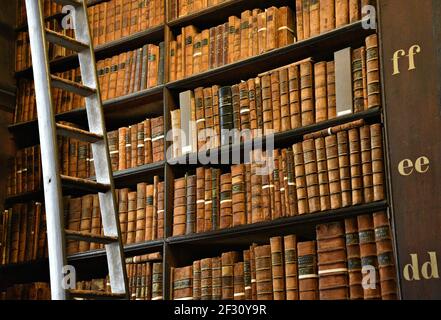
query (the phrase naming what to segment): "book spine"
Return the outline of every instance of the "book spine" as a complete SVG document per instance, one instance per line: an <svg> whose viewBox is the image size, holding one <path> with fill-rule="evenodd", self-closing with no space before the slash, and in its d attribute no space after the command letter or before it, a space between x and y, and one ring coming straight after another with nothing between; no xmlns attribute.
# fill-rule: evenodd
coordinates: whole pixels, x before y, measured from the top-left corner
<svg viewBox="0 0 441 320"><path fill-rule="evenodd" d="M310 4L309 13L310 11L310 36L312 37L316 36L320 34L320 1L318 0L309 0Z"/></svg>
<svg viewBox="0 0 441 320"><path fill-rule="evenodd" d="M362 52L361 47L352 51L352 68L353 90L353 104L354 112L359 112L365 109L364 105L363 84L363 69L361 53Z"/></svg>
<svg viewBox="0 0 441 320"><path fill-rule="evenodd" d="M223 279L222 275L223 271L223 266L221 258L217 257L213 258L212 259L212 300L221 300L223 297ZM228 268L226 268L225 272L229 272Z"/></svg>
<svg viewBox="0 0 441 320"><path fill-rule="evenodd" d="M271 245L264 245L262 246L256 246L254 249L255 260L256 270L256 291L258 300L273 300L273 289L272 270L272 266Z"/></svg>
<svg viewBox="0 0 441 320"><path fill-rule="evenodd" d="M145 164L152 163L153 161L153 156L152 139L151 120L147 118L144 122L144 150L145 148L144 157L144 162Z"/></svg>
<svg viewBox="0 0 441 320"><path fill-rule="evenodd" d="M138 184L138 194L137 196L139 203L140 201L137 214L137 222L140 221L140 224L145 226L144 230L139 230L137 224L137 238L136 242L140 242L149 241L153 239L154 228L153 224L155 211L154 201L155 187L154 185L147 185L144 183L140 183L142 184ZM145 220L142 222L142 218ZM143 194L141 193L146 192ZM139 214L141 217L140 219Z"/></svg>
<svg viewBox="0 0 441 320"><path fill-rule="evenodd" d="M234 264L238 262L239 256L237 252L228 252L222 254L221 259L221 274L222 300L234 300Z"/></svg>
<svg viewBox="0 0 441 320"><path fill-rule="evenodd" d="M304 163L304 159L302 143L293 144L294 162L295 181L298 204L298 214L300 215L304 214L309 213L308 197L306 179L306 175Z"/></svg>
<svg viewBox="0 0 441 320"><path fill-rule="evenodd" d="M240 100L239 104L240 106L240 123L241 125L239 129L241 130L241 136L242 140L246 141L251 139L250 128L250 109L249 94L247 82L241 82L239 85L239 96Z"/></svg>
<svg viewBox="0 0 441 320"><path fill-rule="evenodd" d="M366 38L366 52L367 74L367 98L368 102L367 107L370 108L381 106L381 88L380 79L379 62L378 43L378 39L377 35L372 35Z"/></svg>
<svg viewBox="0 0 441 320"><path fill-rule="evenodd" d="M302 145L305 171L306 186L307 186L308 201L309 213L317 212L321 210L320 199L320 195L318 173L317 163L316 156L315 144L313 139L303 141Z"/></svg>
<svg viewBox="0 0 441 320"><path fill-rule="evenodd" d="M202 261L198 260L193 262L193 300L201 300L201 262Z"/></svg>
<svg viewBox="0 0 441 320"><path fill-rule="evenodd" d="M221 142L220 140L221 145L230 145L231 141L229 132L234 128L233 119L232 93L231 87L221 87L219 90L219 112L221 135Z"/></svg>
<svg viewBox="0 0 441 320"><path fill-rule="evenodd" d="M185 234L190 234L195 232L196 212L196 184L197 180L196 175L192 175L194 176L188 176L187 179L187 184L186 189L187 187L186 202L186 227Z"/></svg>
<svg viewBox="0 0 441 320"><path fill-rule="evenodd" d="M334 61L329 61L331 62L327 62L327 97L328 115L328 119L331 119L336 117L336 100L335 73L335 65Z"/></svg>
<svg viewBox="0 0 441 320"><path fill-rule="evenodd" d="M209 42L210 40L210 32L207 28L201 32L201 66L200 71L203 72L208 70L209 68L210 62L209 64L210 52Z"/></svg>
<svg viewBox="0 0 441 320"><path fill-rule="evenodd" d="M262 98L262 108L263 130L263 134L266 135L271 133L273 129L273 115L272 104L271 81L271 75L265 75L261 77L262 92L261 90Z"/></svg>
<svg viewBox="0 0 441 320"><path fill-rule="evenodd" d="M164 263L161 262L157 263L153 263L152 272L152 300L163 300L163 264Z"/></svg>
<svg viewBox="0 0 441 320"><path fill-rule="evenodd" d="M328 116L327 91L327 62L319 62L314 65L314 71L315 93L315 121L320 122L324 121L328 119L327 114Z"/></svg>
<svg viewBox="0 0 441 320"><path fill-rule="evenodd" d="M118 193L118 208L120 225L122 242L123 244L127 244L127 238L128 216L128 197L129 189L120 189ZM99 219L92 221L93 225L92 229L95 232L99 232L100 228L100 217L95 215L92 219L97 218ZM99 214L98 209L93 212ZM94 200L95 202L95 197ZM99 208L99 203L98 206Z"/></svg>
<svg viewBox="0 0 441 320"><path fill-rule="evenodd" d="M314 140L315 145L317 165L318 178L320 198L320 203L321 211L326 211L331 209L330 198L329 180L328 173L327 160L326 153L325 138L320 137Z"/></svg>
<svg viewBox="0 0 441 320"><path fill-rule="evenodd" d="M278 19L277 21L278 15L278 9L274 6L267 9L266 10L266 19L267 35L266 40L267 38L266 50L269 51L277 48L278 40Z"/></svg>
<svg viewBox="0 0 441 320"><path fill-rule="evenodd" d="M298 41L304 40L305 38L304 34L303 19L303 0L296 0L295 3L296 24L297 38ZM333 1L335 0L330 0Z"/></svg>
<svg viewBox="0 0 441 320"><path fill-rule="evenodd" d="M174 188L174 200L173 221L173 236L184 235L186 228L186 178L181 178L179 179L175 179Z"/></svg>
<svg viewBox="0 0 441 320"><path fill-rule="evenodd" d="M374 124L370 126L371 144L371 152L373 180L373 187L374 201L384 200L385 196L384 183L384 170L383 157L382 134L382 128L381 124Z"/></svg>
<svg viewBox="0 0 441 320"><path fill-rule="evenodd" d="M281 126L281 131L286 131L291 130L291 116L290 112L289 93L289 81L288 68L285 68L279 71L280 99Z"/></svg>
<svg viewBox="0 0 441 320"><path fill-rule="evenodd" d="M313 69L312 62L308 61L300 64L300 79L301 101L301 122L302 126L313 124L315 120L314 117L314 95L313 90L314 86L313 77Z"/></svg>
<svg viewBox="0 0 441 320"><path fill-rule="evenodd" d="M219 228L222 229L229 228L233 226L233 222L232 199L232 181L230 172L220 176L220 222Z"/></svg>
<svg viewBox="0 0 441 320"><path fill-rule="evenodd" d="M365 125L360 128L360 138L361 160L361 164L363 187L363 197L365 202L369 203L374 201L373 176L372 167L371 144L370 129L370 125Z"/></svg>
<svg viewBox="0 0 441 320"><path fill-rule="evenodd" d="M233 120L234 128L236 131L234 137L233 143L238 143L237 131L239 131L241 127L240 112L240 93L239 86L238 84L231 86L232 96L232 100Z"/></svg>
<svg viewBox="0 0 441 320"><path fill-rule="evenodd" d="M298 278L297 261L297 237L294 235L288 235L283 238L284 250L284 272L285 278L286 296L286 300L298 300L299 298Z"/></svg>
<svg viewBox="0 0 441 320"><path fill-rule="evenodd" d="M299 69L299 65L296 65L288 67L289 91L289 102L291 129L297 128L301 126L301 114L300 85L299 78L300 80Z"/></svg>
<svg viewBox="0 0 441 320"><path fill-rule="evenodd" d="M205 184L204 182L205 188L204 209L204 218L205 222L204 227L204 231L208 231L213 230L212 201L212 172L211 168L207 168L205 171Z"/></svg>
<svg viewBox="0 0 441 320"><path fill-rule="evenodd" d="M346 246L347 258L348 274L349 296L350 300L356 300L363 299L364 295L362 285L361 260L360 255L359 236L358 231L358 225L357 218L350 218L345 220L345 232Z"/></svg>
<svg viewBox="0 0 441 320"><path fill-rule="evenodd" d="M135 243L136 235L136 216L137 212L136 208L137 202L137 193L136 191L134 192L129 192L128 195L128 205L127 226L127 239L126 243L128 244Z"/></svg>
<svg viewBox="0 0 441 320"><path fill-rule="evenodd" d="M212 298L212 259L210 258L205 258L207 259L203 259L200 261L201 275L201 300L211 300Z"/></svg>
<svg viewBox="0 0 441 320"><path fill-rule="evenodd" d="M246 218L245 195L245 167L243 164L231 166L232 188L232 200L233 222L233 226L237 226L241 225L246 224Z"/></svg>
<svg viewBox="0 0 441 320"><path fill-rule="evenodd" d="M244 292L244 300L251 300L252 298L251 274L250 254L250 250L244 250L243 253L243 272Z"/></svg>
<svg viewBox="0 0 441 320"><path fill-rule="evenodd" d="M322 33L330 31L334 29L335 27L335 0L320 0L320 14L319 12L320 18L320 33Z"/></svg>
<svg viewBox="0 0 441 320"><path fill-rule="evenodd" d="M349 0L336 0L335 5L336 25L337 28L347 24L349 23Z"/></svg>
<svg viewBox="0 0 441 320"><path fill-rule="evenodd" d="M308 242L301 242L297 244L298 262L299 295L299 300L319 300L318 273L317 263L316 246L316 241L310 241Z"/></svg>
<svg viewBox="0 0 441 320"><path fill-rule="evenodd" d="M338 153L338 157L340 178L342 201L342 207L346 207L351 205L352 203L351 174L350 173L350 162L348 140L348 131L341 131L337 133Z"/></svg>
<svg viewBox="0 0 441 320"><path fill-rule="evenodd" d="M82 198L82 205L81 216L80 227L79 231L87 233L91 232L92 222L93 200L93 195L88 195L83 197ZM80 242L79 243L79 252L84 252L90 250L90 243L82 241Z"/></svg>
<svg viewBox="0 0 441 320"><path fill-rule="evenodd" d="M244 278L244 263L242 262L238 262L234 264L234 271L233 269L234 277L234 281L233 279L234 285L234 300L243 300L245 299Z"/></svg>
<svg viewBox="0 0 441 320"><path fill-rule="evenodd" d="M273 128L274 132L280 132L281 130L281 118L280 95L280 84L279 73L280 72L276 71L271 73L270 78L271 76L271 97L272 103L271 101L273 112L272 116Z"/></svg>
<svg viewBox="0 0 441 320"><path fill-rule="evenodd" d="M349 142L350 166L351 183L352 193L352 205L358 205L363 203L363 179L361 163L361 156L360 141L359 128L352 128L348 133Z"/></svg>
<svg viewBox="0 0 441 320"><path fill-rule="evenodd" d="M283 246L283 237L272 237L270 240L271 254L272 274L272 278L273 294L274 300L286 300L285 289L285 282Z"/></svg>
<svg viewBox="0 0 441 320"><path fill-rule="evenodd" d="M240 32L240 60L245 59L249 57L250 35L251 30L250 28L249 19L251 16L251 12L250 10L246 10L241 13Z"/></svg>
<svg viewBox="0 0 441 320"><path fill-rule="evenodd" d="M193 298L193 266L186 266L188 267L177 268L173 269L173 280L172 284L173 294L173 300L189 300Z"/></svg>

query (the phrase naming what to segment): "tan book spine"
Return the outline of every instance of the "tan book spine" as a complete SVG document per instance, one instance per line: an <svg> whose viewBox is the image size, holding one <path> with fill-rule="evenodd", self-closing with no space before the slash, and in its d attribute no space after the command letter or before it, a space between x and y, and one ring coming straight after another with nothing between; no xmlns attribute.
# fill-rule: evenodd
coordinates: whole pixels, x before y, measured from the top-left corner
<svg viewBox="0 0 441 320"><path fill-rule="evenodd" d="M123 4L124 0L116 0L115 3L115 12L114 31L114 40L120 39L122 36L122 18Z"/></svg>
<svg viewBox="0 0 441 320"><path fill-rule="evenodd" d="M300 88L300 84L299 65L294 65L289 67L288 66L289 96L289 103L290 115L291 129L297 128L301 126L301 107Z"/></svg>
<svg viewBox="0 0 441 320"><path fill-rule="evenodd" d="M193 298L193 267L191 266L180 268L174 268L173 273L173 280L172 284L173 292L173 300L189 300Z"/></svg>
<svg viewBox="0 0 441 320"><path fill-rule="evenodd" d="M169 65L170 63L169 72L169 81L172 82L176 80L177 80L177 41L173 39L170 43L169 50Z"/></svg>
<svg viewBox="0 0 441 320"><path fill-rule="evenodd" d="M329 182L330 193L331 209L337 209L342 207L342 192L340 180L339 157L337 139L337 135L332 135L325 138L326 152L328 170Z"/></svg>
<svg viewBox="0 0 441 320"><path fill-rule="evenodd" d="M327 90L327 62L319 62L314 65L314 71L315 93L315 119L316 123L324 121L328 119Z"/></svg>
<svg viewBox="0 0 441 320"><path fill-rule="evenodd" d="M361 54L363 49L359 48L352 51L352 63L353 95L354 98L353 105L354 112L359 112L365 110L364 102L363 73L362 68L363 70L362 59Z"/></svg>
<svg viewBox="0 0 441 320"><path fill-rule="evenodd" d="M245 182L245 167L242 163L231 167L232 187L232 200L233 222L233 226L237 226L242 225L247 223L246 218L245 190L246 187Z"/></svg>
<svg viewBox="0 0 441 320"><path fill-rule="evenodd" d="M361 152L359 128L354 128L348 131L349 144L350 164L351 185L352 191L352 205L358 205L363 203L363 177L362 173Z"/></svg>
<svg viewBox="0 0 441 320"><path fill-rule="evenodd" d="M215 38L216 46L216 51L215 56L216 54L215 63L215 67L219 67L224 65L224 43L223 39L224 33L224 25L221 24L216 27L216 40Z"/></svg>
<svg viewBox="0 0 441 320"><path fill-rule="evenodd" d="M349 296L350 300L356 300L363 299L364 295L362 285L362 280L363 276L361 272L361 265L360 252L359 239L357 218L350 218L345 220L345 230L346 248L347 258L348 274Z"/></svg>
<svg viewBox="0 0 441 320"><path fill-rule="evenodd" d="M217 257L213 257L212 260L212 300L221 300L222 298L223 293L222 276L222 271L223 271L221 258Z"/></svg>
<svg viewBox="0 0 441 320"><path fill-rule="evenodd" d="M232 181L230 172L225 174L221 175L220 180L220 229L229 228L233 226L233 222L232 199Z"/></svg>
<svg viewBox="0 0 441 320"><path fill-rule="evenodd" d="M258 41L259 43L258 22L258 15L263 11L260 9L253 9L252 11L252 15L250 18L251 22L251 26L250 41L251 45L249 49L251 50L251 56L255 56L259 54L259 48Z"/></svg>
<svg viewBox="0 0 441 320"><path fill-rule="evenodd" d="M255 260L256 270L256 284L257 300L273 300L273 289L272 270L272 266L271 245L264 245L262 246L256 246L254 249Z"/></svg>
<svg viewBox="0 0 441 320"><path fill-rule="evenodd" d="M313 90L314 86L313 77L313 68L311 60L300 64L300 79L301 101L301 114L302 126L313 124L315 122L314 115L314 94Z"/></svg>
<svg viewBox="0 0 441 320"><path fill-rule="evenodd" d="M145 164L152 163L153 161L153 157L152 138L151 121L150 119L146 119L145 121L144 119L144 151L145 149L144 158L144 162Z"/></svg>
<svg viewBox="0 0 441 320"><path fill-rule="evenodd" d="M221 260L221 276L222 296L222 300L234 300L234 264L239 261L239 254L236 252L228 252L226 253L222 253Z"/></svg>
<svg viewBox="0 0 441 320"><path fill-rule="evenodd" d="M205 231L205 168L200 167L196 169L196 233L200 233Z"/></svg>
<svg viewBox="0 0 441 320"><path fill-rule="evenodd" d="M370 125L365 125L360 128L360 138L361 160L361 164L363 187L363 197L365 202L369 203L374 201L373 174L372 167L371 142L370 131Z"/></svg>
<svg viewBox="0 0 441 320"><path fill-rule="evenodd" d="M251 202L252 208L251 221L248 223L255 223L260 222L264 220L263 214L262 201L262 176L255 171L258 170L257 164L253 163L251 169Z"/></svg>
<svg viewBox="0 0 441 320"><path fill-rule="evenodd" d="M193 262L193 300L201 300L201 261L199 260Z"/></svg>
<svg viewBox="0 0 441 320"><path fill-rule="evenodd" d="M244 263L242 262L238 262L234 264L234 300L245 300L245 296L244 277Z"/></svg>
<svg viewBox="0 0 441 320"><path fill-rule="evenodd" d="M201 274L201 300L211 300L212 298L212 258L208 258L200 260Z"/></svg>
<svg viewBox="0 0 441 320"><path fill-rule="evenodd" d="M183 38L182 34L181 34L177 36L176 55L176 79L178 80L184 78L185 74L184 67L186 66L183 66L184 62L184 57L183 42Z"/></svg>
<svg viewBox="0 0 441 320"><path fill-rule="evenodd" d="M303 33L304 39L306 39L310 38L311 34L311 29L310 10L310 2L316 0L302 0L302 4L303 6L302 10L303 24Z"/></svg>
<svg viewBox="0 0 441 320"><path fill-rule="evenodd" d="M280 132L281 130L281 118L280 85L279 71L275 71L270 74L271 80L271 97L272 103L271 101L273 111L272 116L273 124L273 128L274 132Z"/></svg>
<svg viewBox="0 0 441 320"><path fill-rule="evenodd" d="M304 163L304 159L303 148L302 143L297 143L293 145L294 159L295 181L298 205L298 214L300 215L304 214L309 213L308 195L307 188L306 179L306 175Z"/></svg>
<svg viewBox="0 0 441 320"><path fill-rule="evenodd" d="M164 182L158 182L158 207L157 214L158 218L157 229L157 239L163 239L164 237L164 215L165 211L164 210L164 196L165 198L164 189Z"/></svg>
<svg viewBox="0 0 441 320"><path fill-rule="evenodd" d="M126 187L125 189L120 189L118 192L118 208L120 224L121 234L123 244L127 244L127 238L128 216L128 195L129 191Z"/></svg>
<svg viewBox="0 0 441 320"><path fill-rule="evenodd" d="M316 248L316 241L310 241L308 242L301 242L297 244L298 264L299 293L299 300L319 300L318 275L317 261Z"/></svg>
<svg viewBox="0 0 441 320"><path fill-rule="evenodd" d="M273 130L273 116L272 103L271 80L271 76L267 74L267 75L262 76L261 81L262 89L261 94L262 92L262 110L263 126L263 130L264 135L270 134Z"/></svg>
<svg viewBox="0 0 441 320"><path fill-rule="evenodd" d="M127 244L135 243L136 235L136 217L137 211L136 207L137 203L137 193L136 191L134 192L129 192L128 195L128 207L127 228Z"/></svg>
<svg viewBox="0 0 441 320"><path fill-rule="evenodd" d="M310 15L310 36L312 37L316 36L320 34L320 0L309 0L310 4L310 9L309 7Z"/></svg>
<svg viewBox="0 0 441 320"><path fill-rule="evenodd" d="M314 140L315 145L318 175L319 188L320 198L320 203L321 211L326 211L331 209L330 196L329 182L327 162L326 152L325 137L320 137Z"/></svg>
<svg viewBox="0 0 441 320"><path fill-rule="evenodd" d="M286 300L285 287L284 259L283 238L281 237L272 237L270 240L271 252L272 274L273 290L274 300Z"/></svg>
<svg viewBox="0 0 441 320"><path fill-rule="evenodd" d="M347 24L349 23L349 1L351 0L336 0L335 5L336 25L337 28Z"/></svg>
<svg viewBox="0 0 441 320"><path fill-rule="evenodd" d="M286 296L286 300L298 300L299 298L298 276L297 263L297 237L294 235L288 235L283 238L284 256L284 272L285 278Z"/></svg>
<svg viewBox="0 0 441 320"><path fill-rule="evenodd" d="M173 236L185 235L186 221L186 177L178 179L175 179L174 190L174 194L173 227Z"/></svg>
<svg viewBox="0 0 441 320"><path fill-rule="evenodd" d="M186 228L185 233L190 234L194 233L196 229L196 183L197 183L195 174L187 177L186 194Z"/></svg>
<svg viewBox="0 0 441 320"><path fill-rule="evenodd" d="M91 232L92 222L93 200L93 196L91 195L87 195L83 197L82 198L81 219L79 231L87 233ZM79 252L84 252L90 250L90 243L82 241L80 242L79 243Z"/></svg>
<svg viewBox="0 0 441 320"><path fill-rule="evenodd" d="M200 73L202 68L202 43L201 41L202 37L201 33L199 33L194 36L193 53L193 73L196 74Z"/></svg>
<svg viewBox="0 0 441 320"><path fill-rule="evenodd" d="M279 82L280 88L279 88L280 98L280 102L281 124L281 131L291 130L291 121L289 91L289 80L288 67L283 69L279 70Z"/></svg>
<svg viewBox="0 0 441 320"><path fill-rule="evenodd" d="M205 170L205 184L204 182L205 187L204 208L204 221L205 219L204 231L209 231L213 230L212 211L212 172L211 168L209 168Z"/></svg>
<svg viewBox="0 0 441 320"><path fill-rule="evenodd" d="M331 119L336 117L336 100L335 73L335 66L334 61L331 61L327 63L327 69L326 67L327 75L327 93L328 119Z"/></svg>
<svg viewBox="0 0 441 320"><path fill-rule="evenodd" d="M356 22L360 20L361 9L360 6L360 1L358 0L349 0L349 19L350 23Z"/></svg>
<svg viewBox="0 0 441 320"><path fill-rule="evenodd" d="M82 198L74 198L69 200L69 207L68 218L66 222L66 229L74 231L80 231L81 216L82 208ZM66 244L66 251L67 255L71 255L78 252L79 246L79 242L74 240L68 240Z"/></svg>
<svg viewBox="0 0 441 320"><path fill-rule="evenodd" d="M278 43L277 47L282 47L290 44L295 42L296 40L294 28L295 27L294 23L294 19L292 10L289 7L285 6L278 9L278 17L277 21L278 25L277 30L277 37Z"/></svg>
<svg viewBox="0 0 441 320"><path fill-rule="evenodd" d="M251 11L250 10L246 10L241 13L240 36L240 60L248 58L248 50L250 45L249 41L250 37L249 38L250 30L249 19L251 15Z"/></svg>
<svg viewBox="0 0 441 320"><path fill-rule="evenodd" d="M384 200L385 196L384 183L384 174L383 151L383 147L382 128L381 124L374 124L370 126L371 144L371 150L373 181L373 187L374 201Z"/></svg>
<svg viewBox="0 0 441 320"><path fill-rule="evenodd" d="M335 13L335 0L320 0L320 33L322 33L330 31L334 29L335 27L336 20Z"/></svg>
<svg viewBox="0 0 441 320"><path fill-rule="evenodd" d="M203 72L209 70L209 56L210 55L209 48L209 40L210 38L209 29L206 29L201 32L201 65L200 72Z"/></svg>
<svg viewBox="0 0 441 320"><path fill-rule="evenodd" d="M239 85L240 108L240 123L241 125L240 130L242 131L241 138L244 141L249 140L251 139L250 122L250 107L249 94L247 82L242 81Z"/></svg>
<svg viewBox="0 0 441 320"><path fill-rule="evenodd" d="M150 206L147 205L146 196L148 197L152 192L152 188L149 186L147 191L147 187L146 183L137 183L136 200L136 211L135 234L135 243L145 242L144 241L146 237L146 233L150 231L151 233L151 223L149 231L147 228L147 220L151 220L152 211Z"/></svg>
<svg viewBox="0 0 441 320"><path fill-rule="evenodd" d="M250 250L244 250L243 253L243 272L244 292L244 300L251 300L252 298L251 270L250 255Z"/></svg>
<svg viewBox="0 0 441 320"><path fill-rule="evenodd" d="M377 35L372 35L366 38L366 52L367 74L367 98L368 102L367 106L370 108L381 106L381 91L379 63L378 43L378 39Z"/></svg>
<svg viewBox="0 0 441 320"><path fill-rule="evenodd" d="M315 143L313 139L303 141L302 145L303 149L303 153L306 181L308 200L309 213L313 213L321 210L319 184L317 163L316 156Z"/></svg>
<svg viewBox="0 0 441 320"><path fill-rule="evenodd" d="M303 18L303 0L296 0L295 3L296 26L296 30L297 40L300 41L301 41L305 39L304 35Z"/></svg>
<svg viewBox="0 0 441 320"><path fill-rule="evenodd" d="M267 16L266 14L267 33L267 43L266 47L267 51L273 50L273 49L277 48L278 42L278 16L279 18L278 9L275 7L271 7L266 10Z"/></svg>
<svg viewBox="0 0 441 320"><path fill-rule="evenodd" d="M198 32L194 26L190 25L191 26L184 27L184 32L185 36L183 36L184 44L184 54L185 60L184 58L185 67L184 72L185 70L185 76L189 76L193 74L194 73L193 68L193 54L194 38Z"/></svg>
<svg viewBox="0 0 441 320"><path fill-rule="evenodd" d="M130 151L127 150L127 152L130 152L130 163L128 164L128 168L135 168L137 165L137 147L138 141L137 137L138 131L138 127L135 123L134 125L130 126Z"/></svg>
<svg viewBox="0 0 441 320"><path fill-rule="evenodd" d="M341 131L337 133L338 151L338 156L340 175L340 179L342 199L342 207L351 206L352 202L351 175L350 168L349 145L348 138L348 131Z"/></svg>

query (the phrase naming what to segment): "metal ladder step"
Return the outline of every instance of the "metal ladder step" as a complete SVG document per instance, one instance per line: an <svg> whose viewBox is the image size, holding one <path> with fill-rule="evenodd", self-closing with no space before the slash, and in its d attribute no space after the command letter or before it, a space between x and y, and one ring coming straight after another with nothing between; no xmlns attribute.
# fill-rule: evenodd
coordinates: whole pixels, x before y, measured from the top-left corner
<svg viewBox="0 0 441 320"><path fill-rule="evenodd" d="M84 242L103 244L109 244L113 243L118 242L118 238L114 237L99 235L84 232L69 230L65 230L65 234L67 239L69 240L86 241Z"/></svg>
<svg viewBox="0 0 441 320"><path fill-rule="evenodd" d="M55 2L62 5L71 5L75 7L81 6L82 5L82 1L80 0L54 0L54 2Z"/></svg>
<svg viewBox="0 0 441 320"><path fill-rule="evenodd" d="M126 294L112 293L101 291L83 290L79 290L71 289L67 291L72 298L78 298L91 299L100 300L119 299L117 300L125 299L127 298Z"/></svg>
<svg viewBox="0 0 441 320"><path fill-rule="evenodd" d="M72 127L67 125L57 123L56 125L57 131L58 134L65 137L70 138L76 139L82 141L92 143L103 140L103 136L98 134L93 133L77 128Z"/></svg>
<svg viewBox="0 0 441 320"><path fill-rule="evenodd" d="M66 176L64 175L60 175L61 181L63 186L68 188L71 189L77 189L82 190L88 192L96 193L98 192L103 193L107 192L111 190L111 186L106 184L99 183L91 180L73 177Z"/></svg>
<svg viewBox="0 0 441 320"><path fill-rule="evenodd" d="M98 90L83 85L73 81L67 80L57 76L53 75L51 75L52 86L61 89L75 93L84 97L87 97L92 95L96 93L97 91Z"/></svg>
<svg viewBox="0 0 441 320"><path fill-rule="evenodd" d="M61 46L76 52L81 52L81 51L89 49L89 47L87 44L83 43L65 35L56 32L52 30L46 28L46 39L50 42L57 45Z"/></svg>

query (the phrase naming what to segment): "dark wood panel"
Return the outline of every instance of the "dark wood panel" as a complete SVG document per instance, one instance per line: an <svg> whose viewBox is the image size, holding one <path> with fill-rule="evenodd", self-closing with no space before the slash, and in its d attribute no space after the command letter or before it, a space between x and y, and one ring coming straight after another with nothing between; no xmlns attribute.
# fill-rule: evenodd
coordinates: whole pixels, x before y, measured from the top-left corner
<svg viewBox="0 0 441 320"><path fill-rule="evenodd" d="M385 120L387 135L391 198L394 230L396 238L402 298L407 299L441 299L441 281L439 277L439 263L441 256L441 168L439 164L441 160L440 67L439 43L441 30L439 22L441 5L440 1L424 0L386 0L380 1L381 45L384 78ZM425 157L431 162L427 165L415 166L421 157ZM412 56L416 67L412 68ZM429 253L433 255L431 261ZM405 165L400 169L400 164Z"/></svg>

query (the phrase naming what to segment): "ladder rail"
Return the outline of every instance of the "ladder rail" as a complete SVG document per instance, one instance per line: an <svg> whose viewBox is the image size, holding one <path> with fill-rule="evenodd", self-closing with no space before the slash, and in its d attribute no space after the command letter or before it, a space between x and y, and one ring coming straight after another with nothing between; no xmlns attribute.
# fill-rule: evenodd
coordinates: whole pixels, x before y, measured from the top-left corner
<svg viewBox="0 0 441 320"><path fill-rule="evenodd" d="M50 79L49 64L47 54L47 46L41 1L37 0L26 0L26 8L31 51L33 62L33 68L40 140L53 143L41 143L41 157L46 160L42 162L42 169L47 225L47 233L50 276L51 296L53 300L66 300L66 292L63 286L63 269L67 264L65 246L64 224L61 181L59 174L58 151L58 146L56 142L57 137L55 127L55 121L52 95L50 85Z"/></svg>

